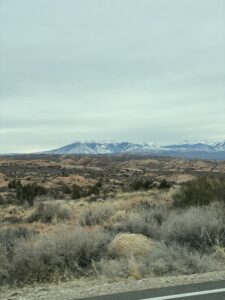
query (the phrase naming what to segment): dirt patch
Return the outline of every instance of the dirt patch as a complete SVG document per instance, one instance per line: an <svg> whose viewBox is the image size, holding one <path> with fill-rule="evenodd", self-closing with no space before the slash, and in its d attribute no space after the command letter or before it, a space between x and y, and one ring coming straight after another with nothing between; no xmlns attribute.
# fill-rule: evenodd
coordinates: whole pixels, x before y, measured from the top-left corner
<svg viewBox="0 0 225 300"><path fill-rule="evenodd" d="M97 180L93 179L87 179L81 176L73 175L70 176L64 177L57 177L50 180L44 183L44 187L46 188L50 188L62 185L66 185L73 186L71 185L86 186L91 186L95 184Z"/></svg>
<svg viewBox="0 0 225 300"><path fill-rule="evenodd" d="M194 179L195 177L195 176L188 174L175 174L169 177L167 177L167 180L171 182L176 182L178 184L186 182Z"/></svg>

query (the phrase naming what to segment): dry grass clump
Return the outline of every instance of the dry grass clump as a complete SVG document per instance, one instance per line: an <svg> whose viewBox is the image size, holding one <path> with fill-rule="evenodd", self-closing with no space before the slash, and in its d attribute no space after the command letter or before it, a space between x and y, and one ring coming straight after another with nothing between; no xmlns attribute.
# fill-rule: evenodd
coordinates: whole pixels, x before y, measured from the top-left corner
<svg viewBox="0 0 225 300"><path fill-rule="evenodd" d="M122 210L125 210L130 211L132 207L133 208L139 209L140 208L149 208L153 206L154 205L163 205L168 202L171 202L171 196L174 192L174 189L170 188L172 189L164 191L160 190L156 190L156 189L146 191L142 191L127 193L123 193L116 195L115 200L113 201L115 208Z"/></svg>
<svg viewBox="0 0 225 300"><path fill-rule="evenodd" d="M115 212L115 210L113 206L109 203L104 203L99 202L86 206L84 206L81 211L78 218L79 225L86 226L100 225L102 224L110 218Z"/></svg>
<svg viewBox="0 0 225 300"><path fill-rule="evenodd" d="M107 229L111 231L116 233L123 232L142 234L150 238L159 239L160 235L160 227L162 223L166 220L168 214L168 210L164 207L157 207L153 206L152 208L147 210L141 209L137 209L126 214L124 214L124 219L120 218L119 222L106 226Z"/></svg>
<svg viewBox="0 0 225 300"><path fill-rule="evenodd" d="M159 276L167 275L190 274L207 272L215 270L221 270L221 261L215 258L214 254L201 255L198 251L188 251L185 247L175 244L168 246L163 243L156 243L152 245L151 250L144 256L121 256L116 259L103 259L97 263L96 267L101 275L101 276L109 278L128 277L138 280L146 276L150 276L161 275Z"/></svg>
<svg viewBox="0 0 225 300"><path fill-rule="evenodd" d="M138 234L142 234L148 237L153 238L155 235L158 229L158 227L157 223L153 220L149 220L144 218L145 217L140 214L142 213L135 213L131 212L133 213L128 214L126 219L120 222L106 226L104 227L107 229L115 233L126 232Z"/></svg>
<svg viewBox="0 0 225 300"><path fill-rule="evenodd" d="M5 248L1 243L0 246L0 285L8 282L9 272L9 263L7 257L7 253Z"/></svg>
<svg viewBox="0 0 225 300"><path fill-rule="evenodd" d="M78 228L78 229L72 231L65 227L61 227L59 230L47 235L41 234L35 238L28 240L22 240L16 245L11 259L5 261L9 264L4 267L2 276L7 273L9 273L8 277L6 277L8 283L27 283L47 281L52 281L62 279L67 279L72 277L87 276L94 272L93 262L97 261L105 255L108 243L110 242L110 236L102 231L86 232Z"/></svg>
<svg viewBox="0 0 225 300"><path fill-rule="evenodd" d="M168 244L175 242L189 249L196 249L202 251L207 251L207 249L216 245L225 245L225 205L222 203L213 203L208 206L204 207L192 207L186 210L179 211L175 210L171 211L166 221L162 223L161 230L161 239L165 241Z"/></svg>
<svg viewBox="0 0 225 300"><path fill-rule="evenodd" d="M49 200L51 201L45 201L37 202L36 205L35 209L33 213L29 219L29 221L40 221L46 223L56 223L61 221L65 221L71 218L73 214L72 208L67 204L62 201L58 202L54 200Z"/></svg>
<svg viewBox="0 0 225 300"><path fill-rule="evenodd" d="M214 247L215 251L215 257L216 257L223 260L224 263L225 259L225 247L220 246L216 246Z"/></svg>
<svg viewBox="0 0 225 300"><path fill-rule="evenodd" d="M169 245L163 244L165 243L160 243L152 252L152 262L148 266L149 269L148 272L152 272L157 275L172 274L187 274L200 273L219 269L221 264L215 259L213 254L203 254L198 251L189 250L185 247L183 247L176 243Z"/></svg>
<svg viewBox="0 0 225 300"><path fill-rule="evenodd" d="M20 227L18 228L8 228L1 230L0 231L0 285L9 282L9 280L11 272L11 262L12 258L15 253L15 250L18 245L21 241L26 241L32 239L36 234L35 232L24 227Z"/></svg>
<svg viewBox="0 0 225 300"><path fill-rule="evenodd" d="M154 242L145 236L141 234L121 233L115 236L115 237L109 245L108 247L108 251L109 255L113 257L128 256L144 256L151 251L152 246Z"/></svg>
<svg viewBox="0 0 225 300"><path fill-rule="evenodd" d="M15 224L22 223L27 216L30 212L29 209L25 208L21 206L13 205L5 205L1 207L0 212L0 223L4 223Z"/></svg>
<svg viewBox="0 0 225 300"><path fill-rule="evenodd" d="M207 251L217 245L225 246L225 205L220 202L214 202L207 206L199 207L193 207L182 209L169 209L164 206L151 208L143 210L143 209L131 211L126 214L121 214L118 219L119 221L112 224L107 224L105 228L115 233L125 232L142 234L146 236L167 244L171 244L176 243L190 250L192 249L200 251Z"/></svg>
<svg viewBox="0 0 225 300"><path fill-rule="evenodd" d="M28 240L32 238L37 233L25 227L18 227L16 228L8 228L0 230L0 246L1 248L7 256L11 257L14 251L15 246L22 240Z"/></svg>
<svg viewBox="0 0 225 300"><path fill-rule="evenodd" d="M198 251L190 250L175 243L168 246L164 243L160 243L152 250L150 259L142 265L143 271L157 275L174 274L189 274L207 272L220 269L220 263L215 259L213 254L209 254L203 255Z"/></svg>

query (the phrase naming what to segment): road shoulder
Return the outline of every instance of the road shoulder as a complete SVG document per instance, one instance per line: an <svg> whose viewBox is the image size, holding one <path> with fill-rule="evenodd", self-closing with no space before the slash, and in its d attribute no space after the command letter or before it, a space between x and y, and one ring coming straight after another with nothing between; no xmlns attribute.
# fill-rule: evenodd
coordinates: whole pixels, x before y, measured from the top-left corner
<svg viewBox="0 0 225 300"><path fill-rule="evenodd" d="M111 283L104 280L86 280L82 279L56 284L41 284L14 289L2 288L0 291L0 300L28 300L32 299L35 300L39 299L46 300L73 300L76 298L82 298L101 295L112 294L158 288L182 285L194 283L208 282L221 280L225 280L225 271L221 272L213 272L202 274L198 274L178 276L169 276L145 278L141 280L135 281L131 279L124 280L126 279L116 281Z"/></svg>

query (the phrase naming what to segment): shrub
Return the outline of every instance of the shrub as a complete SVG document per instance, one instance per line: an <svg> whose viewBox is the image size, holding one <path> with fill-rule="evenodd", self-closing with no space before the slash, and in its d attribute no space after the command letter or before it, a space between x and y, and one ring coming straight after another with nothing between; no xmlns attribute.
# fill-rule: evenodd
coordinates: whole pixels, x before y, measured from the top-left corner
<svg viewBox="0 0 225 300"><path fill-rule="evenodd" d="M154 187L154 184L152 180L153 179L139 178L135 179L129 184L129 191L133 191L146 190L150 189Z"/></svg>
<svg viewBox="0 0 225 300"><path fill-rule="evenodd" d="M127 258L125 257L121 257L123 258L115 259L108 259L110 258L103 259L98 262L97 261L96 267L98 274L99 274L105 278L116 279L118 279L118 277L122 278L126 278L129 277L129 262Z"/></svg>
<svg viewBox="0 0 225 300"><path fill-rule="evenodd" d="M213 201L225 201L225 176L203 176L205 177L200 177L194 180L187 182L182 185L180 189L174 196L174 207L186 207L192 205L196 206L209 205Z"/></svg>
<svg viewBox="0 0 225 300"><path fill-rule="evenodd" d="M62 221L64 221L70 219L72 215L72 210L69 206L64 203L57 202L53 201L42 201L44 202L39 202L36 204L36 208L29 221L41 221L47 223Z"/></svg>
<svg viewBox="0 0 225 300"><path fill-rule="evenodd" d="M13 253L15 247L20 240L24 240L32 238L36 233L36 232L25 227L20 227L16 228L10 228L4 229L0 231L0 245L1 249L4 249L4 253L9 257L11 257Z"/></svg>
<svg viewBox="0 0 225 300"><path fill-rule="evenodd" d="M160 183L158 187L158 189L167 189L171 187L173 185L165 179L163 179Z"/></svg>
<svg viewBox="0 0 225 300"><path fill-rule="evenodd" d="M23 185L22 185L19 180L16 185L16 196L19 203L20 204L24 204L26 201L29 205L33 205L33 200L34 202L35 197L47 194L47 190L45 188L34 183Z"/></svg>
<svg viewBox="0 0 225 300"><path fill-rule="evenodd" d="M110 241L110 237L101 231L86 232L80 229L74 231L70 231L65 228L61 228L61 230L48 235L40 235L36 240L21 243L16 247L14 256L11 263L11 282L16 283L22 282L49 281L67 278L73 276L77 277L90 274L90 273L94 272L93 266L93 262L98 260L105 255L108 242Z"/></svg>
<svg viewBox="0 0 225 300"><path fill-rule="evenodd" d="M160 226L164 219L166 218L167 214L166 210L162 207L162 208L157 207L147 210L138 210L126 215L126 218L122 221L116 224L106 227L109 228L107 229L116 233L122 232L139 233L151 238L157 238L158 240L160 233Z"/></svg>
<svg viewBox="0 0 225 300"><path fill-rule="evenodd" d="M109 217L113 215L115 211L114 208L109 205L105 203L95 203L87 207L84 207L79 216L79 224L83 226L87 226L98 225L103 224Z"/></svg>
<svg viewBox="0 0 225 300"><path fill-rule="evenodd" d="M171 211L166 221L162 223L161 230L161 237L167 244L176 243L189 249L194 249L202 251L207 251L208 248L217 245L225 245L225 208L224 204L218 203L213 203L206 207L192 207L187 210L182 210L180 213L176 210Z"/></svg>
<svg viewBox="0 0 225 300"><path fill-rule="evenodd" d="M9 264L6 252L6 250L3 245L0 244L0 285L8 282L9 274Z"/></svg>
<svg viewBox="0 0 225 300"><path fill-rule="evenodd" d="M97 272L106 278L131 277L140 279L142 277L151 275L159 275L161 276L171 274L177 275L178 274L187 274L200 273L209 271L213 271L221 269L221 264L215 257L213 254L209 255L202 255L196 251L190 251L176 243L169 246L163 243L157 243L146 256L142 256L130 257L124 256L119 259L103 259L96 264Z"/></svg>
<svg viewBox="0 0 225 300"><path fill-rule="evenodd" d="M75 184L72 187L71 194L71 198L75 200L78 199L82 197L86 197L92 195L98 195L100 194L100 190L102 186L102 184L100 180L99 180L95 185L87 187L83 187L83 188Z"/></svg>
<svg viewBox="0 0 225 300"><path fill-rule="evenodd" d="M169 246L163 243L159 243L152 251L149 255L149 258L142 265L141 270L144 274L148 273L156 275L177 274L187 274L200 273L208 271L216 270L220 268L219 262L214 258L213 254L209 255L203 255L197 251L191 251L186 248L174 243Z"/></svg>
<svg viewBox="0 0 225 300"><path fill-rule="evenodd" d="M16 180L15 179L11 180L8 184L8 187L9 189L16 188Z"/></svg>
<svg viewBox="0 0 225 300"><path fill-rule="evenodd" d="M148 237L153 237L153 233L156 231L157 225L153 220L153 222L149 222L149 221L145 219L139 214L131 213L127 218L127 219L117 224L110 226L109 229L117 233L121 232L138 233L142 234Z"/></svg>
<svg viewBox="0 0 225 300"><path fill-rule="evenodd" d="M4 205L7 201L5 201L5 200L0 194L0 205Z"/></svg>
<svg viewBox="0 0 225 300"><path fill-rule="evenodd" d="M9 282L11 265L10 263L15 251L16 246L22 241L28 240L32 238L36 235L36 232L35 232L24 227L20 227L15 229L11 228L4 229L0 231L0 285L4 284Z"/></svg>
<svg viewBox="0 0 225 300"><path fill-rule="evenodd" d="M72 186L71 198L75 200L80 198L80 196L81 198L83 194L82 189L81 187L75 184Z"/></svg>
<svg viewBox="0 0 225 300"><path fill-rule="evenodd" d="M94 195L92 194L96 195L99 195L101 187L102 187L102 183L100 179L95 185L89 187L89 188L86 194L87 196L90 195Z"/></svg>
<svg viewBox="0 0 225 300"><path fill-rule="evenodd" d="M181 209L183 210L173 209L169 210L164 207L158 207L147 210L138 210L126 215L124 218L117 223L111 225L106 225L105 228L115 233L123 232L138 233L142 234L148 237L153 238L159 241L163 241L168 245L175 243L190 250L201 251L199 252L210 251L217 245L225 246L225 205L218 202L214 202L208 206L202 207L192 207L188 209Z"/></svg>
<svg viewBox="0 0 225 300"><path fill-rule="evenodd" d="M69 186L65 184L63 184L61 188L62 189L62 193L65 194L70 194L71 192L71 190Z"/></svg>
<svg viewBox="0 0 225 300"><path fill-rule="evenodd" d="M95 202L97 202L99 200L99 196L94 194L89 195L91 196L86 197L86 201L90 203Z"/></svg>

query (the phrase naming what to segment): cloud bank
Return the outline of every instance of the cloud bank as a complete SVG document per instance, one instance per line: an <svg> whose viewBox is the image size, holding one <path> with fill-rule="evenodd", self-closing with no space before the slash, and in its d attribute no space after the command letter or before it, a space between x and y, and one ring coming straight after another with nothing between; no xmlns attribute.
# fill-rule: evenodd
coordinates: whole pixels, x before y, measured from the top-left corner
<svg viewBox="0 0 225 300"><path fill-rule="evenodd" d="M18 1L8 0L0 0L0 9L0 152L26 152L44 150L60 146L78 140L127 140L137 142L146 142L171 143L188 139L195 140L208 139L217 141L225 138L225 4L223 0L170 0L69 0L65 1L55 0L22 0Z"/></svg>

